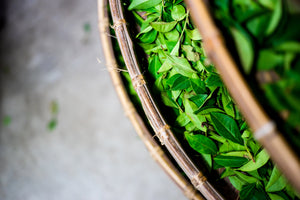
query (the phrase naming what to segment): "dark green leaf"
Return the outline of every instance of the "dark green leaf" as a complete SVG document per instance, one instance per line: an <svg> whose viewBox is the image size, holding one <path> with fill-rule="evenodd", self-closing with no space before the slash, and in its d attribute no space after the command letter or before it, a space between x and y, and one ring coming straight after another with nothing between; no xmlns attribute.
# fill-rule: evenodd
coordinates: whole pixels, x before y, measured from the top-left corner
<svg viewBox="0 0 300 200"><path fill-rule="evenodd" d="M260 185L255 184L257 183L253 183L251 184L243 185L240 194L240 199L243 200L268 200L269 198L267 194Z"/></svg>
<svg viewBox="0 0 300 200"><path fill-rule="evenodd" d="M185 135L186 138L190 146L195 150L200 153L207 154L215 155L217 152L217 148L215 144L212 140L205 136L200 134L194 135L186 132Z"/></svg>
<svg viewBox="0 0 300 200"><path fill-rule="evenodd" d="M208 96L207 94L200 94L196 95L192 96L194 97L188 98L194 103L195 103L198 108L203 107L201 106L205 103Z"/></svg>
<svg viewBox="0 0 300 200"><path fill-rule="evenodd" d="M261 50L259 53L257 65L257 69L260 70L269 70L274 68L279 65L282 65L284 58L282 54L279 54L275 52L272 50Z"/></svg>
<svg viewBox="0 0 300 200"><path fill-rule="evenodd" d="M243 141L240 134L239 129L235 121L230 117L226 115L221 113L217 113L213 112L212 114L211 112L211 118L214 127L218 133L220 135L234 142L241 144L243 144Z"/></svg>
<svg viewBox="0 0 300 200"><path fill-rule="evenodd" d="M214 157L214 161L219 165L226 167L239 167L246 163L248 160L248 159L243 157L229 156L217 155L219 156Z"/></svg>
<svg viewBox="0 0 300 200"><path fill-rule="evenodd" d="M179 90L188 89L186 88L190 87L190 81L187 77L179 75L174 81L171 87L171 90Z"/></svg>

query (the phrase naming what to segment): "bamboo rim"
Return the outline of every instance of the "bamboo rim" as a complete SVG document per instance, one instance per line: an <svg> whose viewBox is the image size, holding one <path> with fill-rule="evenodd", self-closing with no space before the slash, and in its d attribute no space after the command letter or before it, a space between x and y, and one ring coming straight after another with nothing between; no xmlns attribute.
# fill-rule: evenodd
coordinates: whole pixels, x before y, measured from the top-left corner
<svg viewBox="0 0 300 200"><path fill-rule="evenodd" d="M98 0L98 23L101 41L106 61L106 65L110 74L112 81L118 96L120 100L126 115L130 120L139 136L142 140L153 158L182 191L187 198L193 200L205 200L195 189L181 174L172 163L163 151L161 147L155 141L137 112L131 101L129 97L122 81L121 76L119 72L115 70L111 70L111 67L117 67L117 65L112 46L111 39L108 34L109 32L109 21L107 15L107 9L106 4L108 3L104 0Z"/></svg>
<svg viewBox="0 0 300 200"><path fill-rule="evenodd" d="M208 55L216 67L229 91L252 129L254 133L254 137L263 145L268 152L271 158L272 159L295 189L300 193L300 163L299 159L276 128L274 122L268 117L251 92L224 44L223 39L212 19L204 2L200 0L184 0L190 10L192 18L197 27L202 35L205 49Z"/></svg>
<svg viewBox="0 0 300 200"><path fill-rule="evenodd" d="M207 199L221 200L223 198L212 186L207 180L203 174L194 164L186 154L178 142L170 128L166 123L153 100L148 89L147 84L143 76L140 71L137 60L135 55L132 41L130 37L126 26L126 22L124 18L120 0L111 0L109 1L114 25L113 25L124 60L133 84L138 95L141 101L143 108L148 119L154 131L160 140L163 145L165 145L168 150L175 160L191 181L195 188L199 190L203 196Z"/></svg>

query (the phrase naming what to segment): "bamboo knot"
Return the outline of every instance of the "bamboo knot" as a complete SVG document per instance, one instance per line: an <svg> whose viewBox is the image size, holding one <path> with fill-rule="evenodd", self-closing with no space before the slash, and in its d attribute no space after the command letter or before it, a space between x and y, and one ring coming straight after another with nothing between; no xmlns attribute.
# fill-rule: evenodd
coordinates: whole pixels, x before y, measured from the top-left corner
<svg viewBox="0 0 300 200"><path fill-rule="evenodd" d="M195 188L199 189L207 180L207 179L202 173L198 173L198 174L192 177L191 180L192 184L196 187Z"/></svg>
<svg viewBox="0 0 300 200"><path fill-rule="evenodd" d="M137 89L137 88L142 86L146 84L145 80L143 76L144 75L139 74L141 75L138 75L133 78L132 79L132 83L135 89Z"/></svg>
<svg viewBox="0 0 300 200"><path fill-rule="evenodd" d="M254 132L254 135L257 140L259 140L265 137L267 137L274 136L276 131L276 126L274 122L272 121L270 121L266 123L261 127Z"/></svg>
<svg viewBox="0 0 300 200"><path fill-rule="evenodd" d="M124 24L126 24L126 22L124 18L120 19L114 22L114 23L112 27L114 29L116 29L120 27Z"/></svg>
<svg viewBox="0 0 300 200"><path fill-rule="evenodd" d="M168 140L169 136L170 127L169 125L165 125L159 129L157 133L157 135L162 145L164 145L166 140Z"/></svg>

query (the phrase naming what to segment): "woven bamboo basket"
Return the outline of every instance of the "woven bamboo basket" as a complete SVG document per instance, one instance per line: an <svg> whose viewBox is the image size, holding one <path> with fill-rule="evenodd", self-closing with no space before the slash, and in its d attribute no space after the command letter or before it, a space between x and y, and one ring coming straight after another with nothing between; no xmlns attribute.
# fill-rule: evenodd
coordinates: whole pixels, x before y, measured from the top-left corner
<svg viewBox="0 0 300 200"><path fill-rule="evenodd" d="M109 3L113 22L113 26L123 57L134 87L141 101L145 113L152 127L155 134L159 139L161 144L165 146L174 159L186 175L189 181L185 179L175 167L156 142L147 128L131 102L122 81L119 73L114 70L109 70L115 87L125 111L126 115L130 118L137 132L144 142L153 157L162 167L166 172L178 185L188 198L193 199L224 199L221 194L217 191L207 179L200 167L196 166L188 156L175 137L172 131L164 119L150 93L146 82L140 70L134 50L134 45L131 40L128 32L120 0L110 0ZM185 0L186 4L190 10L192 17L202 36L207 54L214 63L224 82L243 114L254 133L255 138L265 147L273 160L296 190L300 193L300 164L299 159L276 128L275 124L266 114L257 101L242 77L224 44L221 36L212 19L204 2L203 1ZM99 0L99 28L107 66L117 66L115 61L114 54L110 39L107 34L109 30L109 24L106 12L106 5L105 1ZM197 189L202 195L196 193Z"/></svg>

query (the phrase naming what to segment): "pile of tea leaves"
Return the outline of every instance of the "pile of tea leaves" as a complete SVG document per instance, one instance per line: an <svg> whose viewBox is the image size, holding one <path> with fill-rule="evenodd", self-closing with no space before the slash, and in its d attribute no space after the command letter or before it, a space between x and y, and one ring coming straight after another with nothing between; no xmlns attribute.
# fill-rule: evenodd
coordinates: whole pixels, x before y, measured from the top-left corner
<svg viewBox="0 0 300 200"><path fill-rule="evenodd" d="M168 113L165 117L173 129L179 131L198 155L202 157L211 169L224 169L220 175L221 179L227 177L235 188L240 191L240 199L292 199L297 198L294 191L273 163L264 149L254 140L250 130L221 80L219 75L215 68L208 60L202 47L202 40L201 36L190 20L189 12L181 0L132 0L128 8L135 16L136 24L140 25L140 31L136 36L136 41L143 48L148 60L148 67L146 75L149 75L148 79L153 79L152 93L159 94L156 98L173 111ZM169 116L171 112L175 116Z"/></svg>
<svg viewBox="0 0 300 200"><path fill-rule="evenodd" d="M280 116L278 123L283 128L282 131L294 146L297 152L300 150L300 28L299 24L300 18L300 6L298 1L298 9L294 8L296 6L289 6L288 2L293 3L292 0L285 1L281 0L217 0L211 1L212 9L220 28L222 28L222 33L227 35L226 40L231 51L237 52L236 60L239 61L241 69L244 70L246 76L252 83L256 76L262 91L259 97L265 101L265 107L268 107Z"/></svg>

